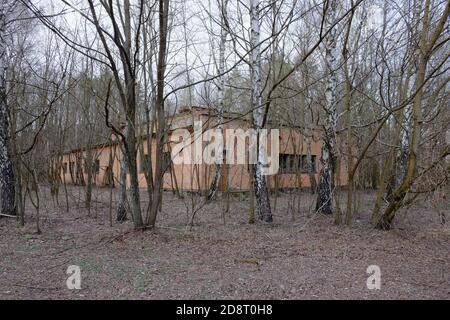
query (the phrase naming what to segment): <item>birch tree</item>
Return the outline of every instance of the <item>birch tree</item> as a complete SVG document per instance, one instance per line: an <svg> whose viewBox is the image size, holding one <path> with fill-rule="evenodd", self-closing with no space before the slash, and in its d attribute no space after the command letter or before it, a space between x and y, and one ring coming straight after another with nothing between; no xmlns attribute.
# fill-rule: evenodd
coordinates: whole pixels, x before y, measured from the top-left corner
<svg viewBox="0 0 450 320"><path fill-rule="evenodd" d="M13 2L9 1L2 1L0 5L0 210L0 214L14 216L16 215L15 196L15 182L14 177L13 162L11 158L9 142L9 121L10 111L8 106L6 86L7 52L7 44L6 40L7 34L7 14L12 11Z"/></svg>
<svg viewBox="0 0 450 320"><path fill-rule="evenodd" d="M336 148L337 110L336 106L337 84L337 67L336 63L337 55L337 46L336 42L337 32L336 28L331 28L336 16L337 6L337 1L331 0L326 2L325 6L324 15L326 30L330 30L325 39L325 66L326 74L325 103L324 111L326 116L323 135L323 143L320 162L321 166L317 196L316 207L316 211L326 214L332 214L333 196L333 180L336 163Z"/></svg>
<svg viewBox="0 0 450 320"><path fill-rule="evenodd" d="M219 78L217 87L218 93L218 98L219 104L218 109L217 124L218 122L217 128L221 131L223 137L223 116L225 104L224 105L225 93L225 63L226 65L225 56L225 47L227 36L227 29L225 25L228 0L220 0L221 22L220 40L219 47L219 65L218 70ZM217 191L221 175L221 164L217 163L215 167L215 170L208 196L209 201L214 198Z"/></svg>
<svg viewBox="0 0 450 320"><path fill-rule="evenodd" d="M258 148L257 153L257 161L253 170L254 177L253 181L257 206L257 211L259 219L269 223L273 221L266 178L263 174L263 167L266 163L265 158L266 158L264 146L258 141L263 127L265 110L263 103L262 96L261 54L260 33L260 0L250 0L250 21L251 25L250 44L250 66L251 90L252 124L257 133Z"/></svg>

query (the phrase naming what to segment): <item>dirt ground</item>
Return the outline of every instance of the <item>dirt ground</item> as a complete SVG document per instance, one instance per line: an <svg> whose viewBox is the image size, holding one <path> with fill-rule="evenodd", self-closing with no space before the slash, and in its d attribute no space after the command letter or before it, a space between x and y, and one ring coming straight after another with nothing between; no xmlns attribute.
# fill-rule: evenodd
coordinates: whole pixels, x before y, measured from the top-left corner
<svg viewBox="0 0 450 320"><path fill-rule="evenodd" d="M83 203L83 188L69 187L68 192L70 209L67 213L64 193L59 196L59 207L54 205L52 198L41 199L41 235L36 233L33 207L27 208L27 225L23 228L12 218L0 218L0 299L434 299L450 299L450 223L441 226L437 211L424 202L400 212L395 229L390 231L373 230L368 221L374 193L358 193L355 218L351 227L333 225L333 217L310 213L315 197L307 193L300 193L300 210L291 210L292 195L283 194L278 198L274 212L274 225L247 224L248 201L240 196L231 198L229 211L224 213L225 201L220 200L205 206L196 213L194 227L186 227L190 217L191 196L187 195L182 201L167 191L164 195L164 203L154 231L133 231L132 221L109 226L110 189L96 188L90 216ZM68 265L78 265L81 269L81 290L69 290L66 285ZM381 290L369 290L366 286L368 265L378 265L381 270ZM439 204L440 211L450 218L450 205L447 200ZM143 196L143 208L147 202Z"/></svg>

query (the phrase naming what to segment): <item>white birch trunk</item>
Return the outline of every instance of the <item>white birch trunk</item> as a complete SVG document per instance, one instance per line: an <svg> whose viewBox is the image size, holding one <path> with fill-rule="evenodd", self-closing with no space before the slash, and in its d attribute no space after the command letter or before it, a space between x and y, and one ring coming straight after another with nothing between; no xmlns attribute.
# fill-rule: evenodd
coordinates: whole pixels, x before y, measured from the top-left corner
<svg viewBox="0 0 450 320"><path fill-rule="evenodd" d="M9 129L9 108L7 103L6 90L6 79L7 57L5 36L6 32L6 1L2 0L0 7L0 213L13 216L16 215L15 198L14 175L13 166L8 145Z"/></svg>
<svg viewBox="0 0 450 320"><path fill-rule="evenodd" d="M334 28L327 36L325 40L325 57L326 73L327 79L325 92L326 104L325 108L326 114L326 118L324 127L322 152L320 161L321 166L316 207L316 211L328 214L332 214L333 177L336 161L336 153L335 149L336 139L337 114L336 105L336 89L337 85L336 62L337 53L336 46L336 31ZM337 2L334 0L330 2L329 14L325 19L325 30L330 30L335 16Z"/></svg>
<svg viewBox="0 0 450 320"><path fill-rule="evenodd" d="M221 8L221 32L219 48L219 65L218 72L220 76L218 83L218 98L219 102L218 119L218 128L222 133L223 137L223 120L224 106L225 84L225 77L223 74L225 70L225 44L227 36L227 33L225 25L225 20L228 0L223 0ZM216 194L221 176L221 164L216 164L214 176L211 184L207 199L210 200L214 198Z"/></svg>
<svg viewBox="0 0 450 320"><path fill-rule="evenodd" d="M250 64L251 78L251 104L253 112L253 126L256 130L259 139L263 123L264 113L264 107L262 103L261 74L260 32L259 18L260 0L250 0L251 40L250 38L251 52L251 60ZM260 219L266 222L272 222L272 216L266 179L263 173L263 168L265 156L265 150L263 145L258 142L257 161L254 172L254 186L257 212Z"/></svg>

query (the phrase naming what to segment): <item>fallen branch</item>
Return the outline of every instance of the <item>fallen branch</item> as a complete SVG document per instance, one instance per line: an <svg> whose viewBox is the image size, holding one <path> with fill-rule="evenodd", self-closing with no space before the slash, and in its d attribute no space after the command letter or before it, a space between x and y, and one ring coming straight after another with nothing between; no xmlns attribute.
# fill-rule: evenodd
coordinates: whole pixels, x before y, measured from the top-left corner
<svg viewBox="0 0 450 320"><path fill-rule="evenodd" d="M9 217L13 218L17 218L17 216L13 215L9 215L0 213L0 216Z"/></svg>
<svg viewBox="0 0 450 320"><path fill-rule="evenodd" d="M22 287L31 289L44 290L57 290L61 288L57 287L41 287L28 285L20 284L10 284L11 286Z"/></svg>

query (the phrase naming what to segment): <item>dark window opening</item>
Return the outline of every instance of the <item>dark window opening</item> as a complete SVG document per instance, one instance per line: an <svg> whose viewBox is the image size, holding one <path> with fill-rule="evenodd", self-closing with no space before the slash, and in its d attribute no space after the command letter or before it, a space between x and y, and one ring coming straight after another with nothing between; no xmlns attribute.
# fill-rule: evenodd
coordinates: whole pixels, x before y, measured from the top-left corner
<svg viewBox="0 0 450 320"><path fill-rule="evenodd" d="M91 169L92 174L99 174L100 168L100 162L97 158L95 161L93 161ZM85 160L84 167L85 172L88 172L89 168L88 167L88 162L86 161Z"/></svg>
<svg viewBox="0 0 450 320"><path fill-rule="evenodd" d="M282 154L279 154L279 167L281 173L309 173L309 168L308 159L307 155ZM311 159L312 165L311 172L316 172L316 156L312 154Z"/></svg>
<svg viewBox="0 0 450 320"><path fill-rule="evenodd" d="M316 168L316 155L312 155L311 158L312 169L311 171L315 173L317 169Z"/></svg>

